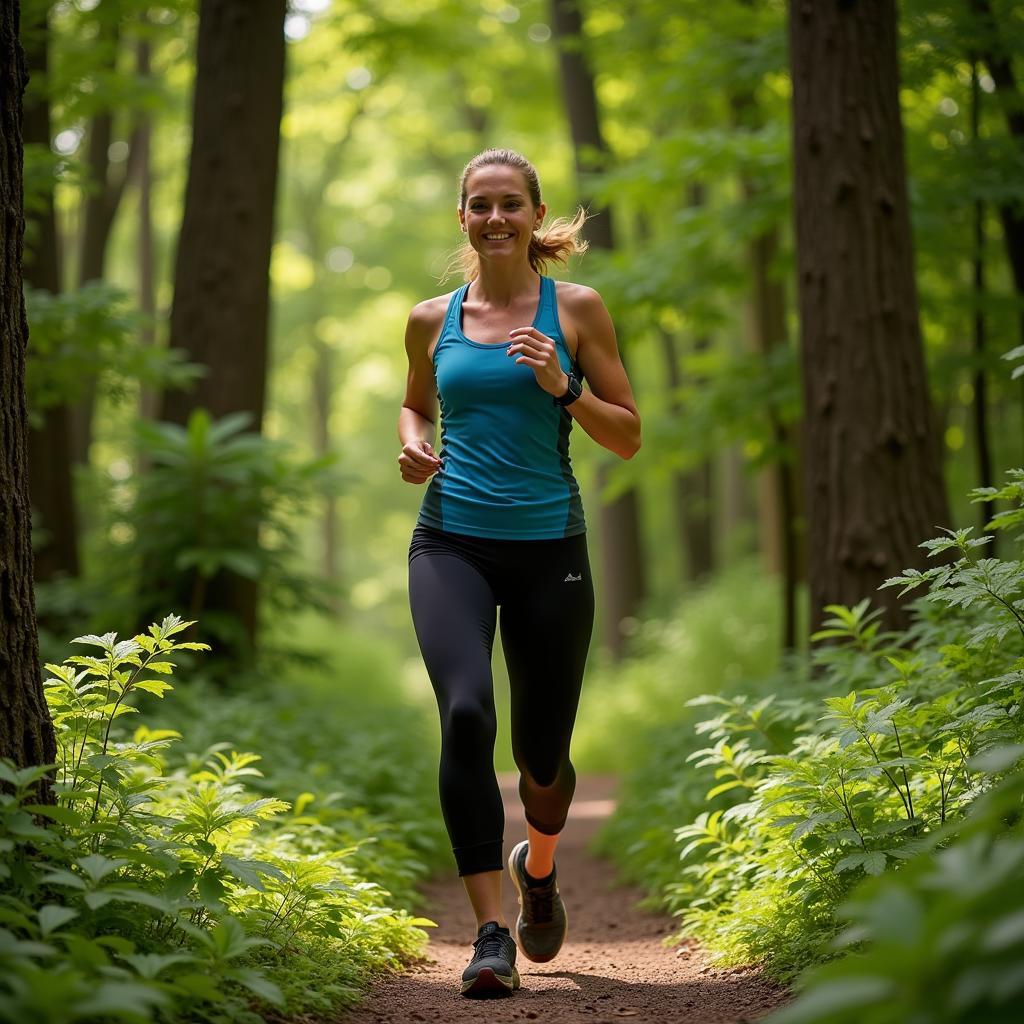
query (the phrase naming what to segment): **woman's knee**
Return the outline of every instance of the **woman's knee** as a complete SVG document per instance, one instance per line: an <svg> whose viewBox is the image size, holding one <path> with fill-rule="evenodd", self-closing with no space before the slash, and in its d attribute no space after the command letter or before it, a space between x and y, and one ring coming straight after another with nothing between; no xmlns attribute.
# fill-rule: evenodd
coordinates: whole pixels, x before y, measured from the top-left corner
<svg viewBox="0 0 1024 1024"><path fill-rule="evenodd" d="M442 728L447 741L460 745L486 743L494 744L497 730L496 714L493 706L477 699L464 697L452 701L447 707L442 719Z"/></svg>

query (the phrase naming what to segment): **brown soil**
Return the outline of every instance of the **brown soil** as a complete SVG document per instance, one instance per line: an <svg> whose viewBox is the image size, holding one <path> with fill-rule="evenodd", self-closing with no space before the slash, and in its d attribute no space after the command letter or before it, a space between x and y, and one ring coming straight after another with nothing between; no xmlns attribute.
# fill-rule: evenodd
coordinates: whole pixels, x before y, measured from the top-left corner
<svg viewBox="0 0 1024 1024"><path fill-rule="evenodd" d="M612 865L589 854L586 847L600 822L614 807L615 777L580 775L568 822L556 853L560 893L566 906L569 927L566 942L555 961L534 965L519 953L516 964L523 984L510 998L470 999L460 995L460 975L472 956L477 927L461 880L453 873L424 885L426 905L417 911L437 922L425 959L402 974L383 977L374 984L363 1004L340 1017L336 1024L406 1024L411 1021L484 1021L541 1020L555 1024L598 1024L626 1019L647 1024L719 1024L758 1020L787 999L787 992L752 969L716 969L708 966L695 943L688 941L670 948L661 944L677 923L673 917L633 909L643 893L639 888L618 884ZM500 773L499 778L505 803L506 825L505 855L526 834L515 773ZM513 931L519 905L510 879L503 878L504 910Z"/></svg>

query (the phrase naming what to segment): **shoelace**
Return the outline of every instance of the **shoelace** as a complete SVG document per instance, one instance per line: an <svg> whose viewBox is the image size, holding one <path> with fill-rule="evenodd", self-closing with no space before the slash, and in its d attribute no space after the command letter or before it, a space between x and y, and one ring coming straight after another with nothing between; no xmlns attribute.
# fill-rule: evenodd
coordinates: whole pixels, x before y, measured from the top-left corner
<svg viewBox="0 0 1024 1024"><path fill-rule="evenodd" d="M530 922L540 924L552 922L554 915L554 879L549 883L542 886L526 886L525 891L525 898L528 905L524 907L525 915Z"/></svg>
<svg viewBox="0 0 1024 1024"><path fill-rule="evenodd" d="M503 940L504 933L497 931L493 931L485 935L478 937L473 943L476 950L473 960L493 955L506 956L506 946Z"/></svg>

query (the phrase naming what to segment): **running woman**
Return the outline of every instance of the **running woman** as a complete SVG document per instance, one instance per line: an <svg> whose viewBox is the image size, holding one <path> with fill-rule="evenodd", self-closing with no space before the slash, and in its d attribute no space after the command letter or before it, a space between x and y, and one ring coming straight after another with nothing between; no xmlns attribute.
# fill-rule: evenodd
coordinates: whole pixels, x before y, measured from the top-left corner
<svg viewBox="0 0 1024 1024"><path fill-rule="evenodd" d="M398 419L400 476L411 484L427 483L408 553L409 601L416 637L437 701L441 724L440 803L458 869L478 923L473 955L461 978L464 996L510 995L521 984L515 964L517 948L532 962L550 961L566 938L567 916L557 887L554 855L573 795L576 776L568 754L595 614L583 508L567 450L573 419L600 445L628 460L641 446L640 419L618 350L612 321L599 293L588 287L546 277L543 270L586 248L579 236L586 213L542 227L546 211L536 170L520 153L491 148L472 158L461 175L458 220L467 240L458 255L466 283L454 291L416 304L409 315L405 339L408 362L407 390ZM511 850L507 865L521 905L513 937L501 908L504 811L492 760L497 731L490 660L499 605L501 637L510 680L512 744L528 836ZM441 456L432 448L440 409Z"/></svg>

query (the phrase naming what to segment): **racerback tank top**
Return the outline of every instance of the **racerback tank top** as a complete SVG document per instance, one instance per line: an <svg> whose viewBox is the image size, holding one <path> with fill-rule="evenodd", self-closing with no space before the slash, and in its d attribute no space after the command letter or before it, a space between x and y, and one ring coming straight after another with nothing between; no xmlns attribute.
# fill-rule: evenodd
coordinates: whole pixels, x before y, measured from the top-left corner
<svg viewBox="0 0 1024 1024"><path fill-rule="evenodd" d="M441 424L441 466L429 481L416 522L438 529L480 537L519 539L547 539L567 537L587 531L578 485L571 467L568 444L573 417L537 384L533 368L505 354L511 342L488 344L470 340L462 330L462 305L469 283L454 292L433 355ZM541 275L539 303L533 326L555 342L559 364L567 372L576 365L569 353L558 317L555 280Z"/></svg>

